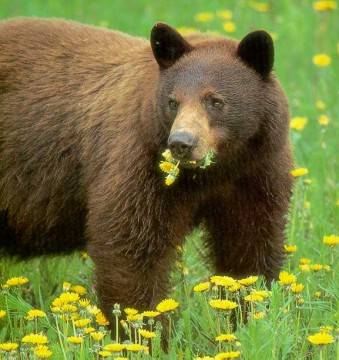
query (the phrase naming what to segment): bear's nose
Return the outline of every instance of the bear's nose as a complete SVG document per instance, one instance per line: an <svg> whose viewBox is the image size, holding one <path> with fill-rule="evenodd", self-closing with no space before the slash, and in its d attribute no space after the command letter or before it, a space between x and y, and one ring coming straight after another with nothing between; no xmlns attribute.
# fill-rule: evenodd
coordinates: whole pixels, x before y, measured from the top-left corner
<svg viewBox="0 0 339 360"><path fill-rule="evenodd" d="M173 156L179 159L187 159L191 154L195 141L195 139L193 135L187 132L181 131L176 131L170 135L168 139L168 145L170 149Z"/></svg>

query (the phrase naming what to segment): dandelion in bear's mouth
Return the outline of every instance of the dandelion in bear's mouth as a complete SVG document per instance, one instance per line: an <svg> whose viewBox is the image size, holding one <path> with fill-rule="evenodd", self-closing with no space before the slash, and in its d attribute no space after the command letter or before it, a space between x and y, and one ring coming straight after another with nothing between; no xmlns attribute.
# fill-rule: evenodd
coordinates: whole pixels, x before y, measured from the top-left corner
<svg viewBox="0 0 339 360"><path fill-rule="evenodd" d="M173 157L170 150L168 149L161 154L164 160L160 161L159 167L163 172L167 174L165 178L165 185L168 186L172 185L178 177L180 172L179 165L190 166L197 166L198 162L194 160L190 161L178 160ZM213 150L209 150L203 159L199 163L198 168L204 169L211 165L213 161L215 154Z"/></svg>

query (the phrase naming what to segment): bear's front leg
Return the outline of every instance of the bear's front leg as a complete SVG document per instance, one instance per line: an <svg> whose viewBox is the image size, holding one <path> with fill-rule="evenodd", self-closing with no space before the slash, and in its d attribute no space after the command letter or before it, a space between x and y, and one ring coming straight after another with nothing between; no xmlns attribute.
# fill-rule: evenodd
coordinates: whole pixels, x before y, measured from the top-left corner
<svg viewBox="0 0 339 360"><path fill-rule="evenodd" d="M126 307L132 307L141 311L154 309L157 304L166 296L169 281L168 276L172 261L175 255L175 247L171 245L170 232L161 222L158 217L162 214L162 210L156 209L155 202L140 201L135 197L129 195L127 190L118 194L114 193L114 189L121 189L118 185L111 190L98 184L89 198L89 209L87 220L88 251L95 264L96 289L102 309L106 316L111 320L114 303L118 303L122 309ZM121 195L130 196L126 199Z"/></svg>
<svg viewBox="0 0 339 360"><path fill-rule="evenodd" d="M268 281L277 277L284 258L284 231L291 189L291 179L287 173L285 179L278 186L271 184L267 178L247 178L237 182L228 197L211 199L201 208L200 215L207 228L208 234L207 240L213 253L217 273L228 274L237 278L254 274L264 275Z"/></svg>
<svg viewBox="0 0 339 360"><path fill-rule="evenodd" d="M121 309L128 307L132 307L141 311L154 309L158 302L165 297L167 290L169 265L167 254L156 260L147 258L147 254L136 256L132 253L125 254L117 249L112 248L111 245L100 245L96 243L89 246L89 253L95 264L96 289L102 309L109 320L112 316L112 310L115 303L120 304Z"/></svg>

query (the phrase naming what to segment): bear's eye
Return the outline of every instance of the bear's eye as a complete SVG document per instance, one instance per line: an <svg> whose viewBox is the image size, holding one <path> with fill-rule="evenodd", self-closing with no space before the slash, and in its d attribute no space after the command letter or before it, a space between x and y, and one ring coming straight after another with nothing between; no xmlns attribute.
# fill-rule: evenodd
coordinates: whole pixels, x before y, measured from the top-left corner
<svg viewBox="0 0 339 360"><path fill-rule="evenodd" d="M168 104L168 105L170 109L170 110L175 111L178 109L179 103L177 100L173 99L169 99Z"/></svg>
<svg viewBox="0 0 339 360"><path fill-rule="evenodd" d="M212 104L213 108L218 109L222 109L224 105L224 102L220 99L216 98L212 98L211 101L211 106Z"/></svg>

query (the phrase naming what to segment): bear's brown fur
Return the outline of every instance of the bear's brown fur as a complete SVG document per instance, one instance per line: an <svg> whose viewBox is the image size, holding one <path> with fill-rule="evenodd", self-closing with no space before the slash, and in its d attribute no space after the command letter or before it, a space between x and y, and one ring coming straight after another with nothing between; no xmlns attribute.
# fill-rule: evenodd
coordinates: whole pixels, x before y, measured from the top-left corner
<svg viewBox="0 0 339 360"><path fill-rule="evenodd" d="M10 253L26 256L48 253L66 252L87 245L96 268L97 290L104 310L108 316L114 303L145 309L153 308L166 294L170 267L176 248L196 224L204 223L218 272L238 276L262 274L271 280L277 273L283 260L283 232L292 184L290 173L291 161L288 139L288 109L285 97L271 70L273 63L273 48L269 35L263 32L252 33L240 43L233 40L193 34L185 39L167 25L159 24L153 29L151 42L117 32L60 20L15 19L0 23L0 245ZM199 142L203 151L211 147L216 153L215 164L206 169L183 167L177 181L170 188L163 185L163 177L158 168L161 153L165 150L174 119L188 118L184 113L184 109L191 119L189 131L199 128ZM168 96L175 97L168 109Z"/></svg>

